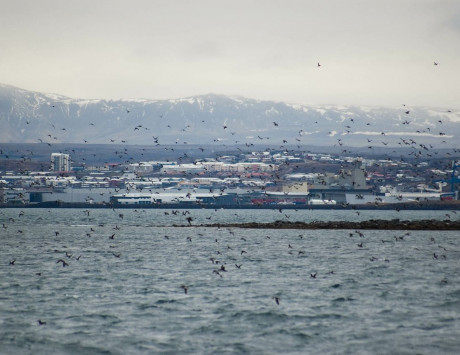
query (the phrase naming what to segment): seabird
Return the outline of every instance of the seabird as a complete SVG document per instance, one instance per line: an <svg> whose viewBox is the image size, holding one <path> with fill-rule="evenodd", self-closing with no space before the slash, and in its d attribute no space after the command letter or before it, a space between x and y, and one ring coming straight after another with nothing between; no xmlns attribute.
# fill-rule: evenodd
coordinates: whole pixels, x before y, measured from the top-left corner
<svg viewBox="0 0 460 355"><path fill-rule="evenodd" d="M62 262L63 267L69 266L69 264L62 259L59 259L57 262L57 263Z"/></svg>

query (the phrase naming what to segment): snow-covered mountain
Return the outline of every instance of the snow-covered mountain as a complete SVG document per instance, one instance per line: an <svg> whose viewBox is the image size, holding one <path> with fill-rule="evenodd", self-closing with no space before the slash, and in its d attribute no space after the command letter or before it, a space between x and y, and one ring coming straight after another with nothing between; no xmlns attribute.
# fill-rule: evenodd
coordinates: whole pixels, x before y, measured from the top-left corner
<svg viewBox="0 0 460 355"><path fill-rule="evenodd" d="M458 147L460 140L460 111L454 110L402 106L398 108L343 106L321 106L295 105L281 102L265 101L212 94L172 100L125 99L119 100L93 100L73 99L59 95L34 92L0 84L0 143L91 143L108 144L112 143L141 144L225 144L255 144L259 143L278 145L331 145L380 147L387 146L413 146L423 150L423 145L439 148Z"/></svg>

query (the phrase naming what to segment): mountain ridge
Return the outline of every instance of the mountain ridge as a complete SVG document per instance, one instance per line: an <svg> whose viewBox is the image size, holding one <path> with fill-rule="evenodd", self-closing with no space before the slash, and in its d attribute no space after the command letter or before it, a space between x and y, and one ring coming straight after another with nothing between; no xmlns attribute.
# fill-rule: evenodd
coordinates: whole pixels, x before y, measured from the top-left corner
<svg viewBox="0 0 460 355"><path fill-rule="evenodd" d="M391 108L379 106L327 105L309 105L251 99L235 95L229 96L212 93L169 100L143 99L76 99L57 94L49 94L27 90L0 83L0 141L4 143L84 143L105 144L109 143L148 144L254 144L259 142L275 144L367 146L403 146L410 140L420 144L441 147L456 146L460 136L460 111L455 111L425 107L410 107Z"/></svg>

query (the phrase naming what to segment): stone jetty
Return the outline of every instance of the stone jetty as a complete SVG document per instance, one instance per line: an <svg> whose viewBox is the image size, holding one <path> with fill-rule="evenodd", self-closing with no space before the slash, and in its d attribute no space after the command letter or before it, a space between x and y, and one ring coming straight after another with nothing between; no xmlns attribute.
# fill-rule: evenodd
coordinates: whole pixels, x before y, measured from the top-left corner
<svg viewBox="0 0 460 355"><path fill-rule="evenodd" d="M376 220L373 219L369 220L356 222L344 221L316 221L307 223L303 222L278 221L266 223L259 223L255 222L243 223L213 224L204 224L198 225L204 227L246 228L263 229L351 229L374 230L460 230L460 220L412 220L401 220L397 219L387 220Z"/></svg>

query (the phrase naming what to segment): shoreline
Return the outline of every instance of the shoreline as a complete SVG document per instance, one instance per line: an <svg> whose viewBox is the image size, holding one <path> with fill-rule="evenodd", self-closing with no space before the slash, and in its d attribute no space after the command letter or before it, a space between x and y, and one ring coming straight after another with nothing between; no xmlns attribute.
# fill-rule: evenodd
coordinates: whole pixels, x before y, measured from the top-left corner
<svg viewBox="0 0 460 355"><path fill-rule="evenodd" d="M406 210L460 210L460 200L452 201L427 201L400 203L384 204L376 204L346 205L342 204L330 205L272 205L268 204L264 205L218 204L184 203L158 204L129 204L93 203L74 203L57 201L25 204L0 204L0 208L73 208L96 209L100 208L113 209L257 209L264 210L268 209L277 210L393 210L397 211Z"/></svg>

